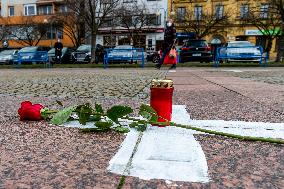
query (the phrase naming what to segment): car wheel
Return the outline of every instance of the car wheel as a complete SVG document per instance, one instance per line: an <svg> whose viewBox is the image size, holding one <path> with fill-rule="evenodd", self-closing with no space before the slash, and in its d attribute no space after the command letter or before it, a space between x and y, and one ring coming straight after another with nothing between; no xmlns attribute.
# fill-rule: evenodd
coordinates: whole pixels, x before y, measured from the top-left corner
<svg viewBox="0 0 284 189"><path fill-rule="evenodd" d="M158 63L160 59L161 58L157 55L153 56L152 62L154 63Z"/></svg>

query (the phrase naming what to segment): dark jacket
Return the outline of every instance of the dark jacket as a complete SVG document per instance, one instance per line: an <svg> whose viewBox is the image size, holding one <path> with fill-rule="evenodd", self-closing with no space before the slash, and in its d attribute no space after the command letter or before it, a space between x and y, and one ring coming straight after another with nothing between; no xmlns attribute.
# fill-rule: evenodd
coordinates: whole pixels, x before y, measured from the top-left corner
<svg viewBox="0 0 284 189"><path fill-rule="evenodd" d="M54 44L55 52L55 56L61 56L63 47L63 44L61 42L57 42Z"/></svg>
<svg viewBox="0 0 284 189"><path fill-rule="evenodd" d="M170 27L167 26L165 30L164 36L164 40L162 48L163 51L168 48L171 48L173 45L176 38L176 30L174 26L174 24Z"/></svg>

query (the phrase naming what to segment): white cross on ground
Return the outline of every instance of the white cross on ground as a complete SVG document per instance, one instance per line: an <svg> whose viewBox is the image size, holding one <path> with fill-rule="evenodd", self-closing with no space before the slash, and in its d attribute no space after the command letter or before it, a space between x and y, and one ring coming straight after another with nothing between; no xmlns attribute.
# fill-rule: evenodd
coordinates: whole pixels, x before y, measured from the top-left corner
<svg viewBox="0 0 284 189"><path fill-rule="evenodd" d="M194 138L193 134L201 134L200 132L174 127L165 127L165 128L149 126L147 130L144 133L142 139L134 156L129 172L129 176L133 176L148 180L149 179L162 179L174 181L203 182L209 182L208 169L205 156L199 143ZM176 123L196 126L212 130L248 136L253 136L277 138L284 138L284 123L270 123L252 122L234 121L212 120L192 120L183 105L174 105L172 121ZM138 137L138 131L132 130L127 135L119 150L109 163L108 170L113 173L122 174L129 160Z"/></svg>
<svg viewBox="0 0 284 189"><path fill-rule="evenodd" d="M200 182L209 182L208 169L205 155L198 141L195 140L193 134L201 134L203 133L186 129L174 127L163 127L149 126L143 134L141 141L138 146L137 150L133 157L128 175L138 177L142 179L161 179L175 181ZM267 137L274 138L280 138L284 139L284 123L274 123L254 122L234 121L212 120L192 120L186 109L186 107L182 105L174 105L173 110L172 121L179 124L190 125L212 130L235 134L247 136ZM133 129L127 135L116 155L110 160L108 170L111 172L119 174L123 174L128 163L140 133ZM64 125L68 127L82 127L77 120ZM93 122L83 128L93 127Z"/></svg>

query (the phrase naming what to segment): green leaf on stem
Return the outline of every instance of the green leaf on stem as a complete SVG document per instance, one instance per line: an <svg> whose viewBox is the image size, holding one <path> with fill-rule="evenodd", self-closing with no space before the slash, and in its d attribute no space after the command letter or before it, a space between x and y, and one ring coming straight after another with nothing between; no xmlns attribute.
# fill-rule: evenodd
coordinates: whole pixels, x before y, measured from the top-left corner
<svg viewBox="0 0 284 189"><path fill-rule="evenodd" d="M95 122L95 126L100 129L106 131L106 130L110 130L110 129L113 124L114 123L110 121L106 122L99 121Z"/></svg>
<svg viewBox="0 0 284 189"><path fill-rule="evenodd" d="M64 109L59 111L55 114L51 120L51 123L55 125L60 125L64 123L68 120L72 113L77 107L78 106L73 106L65 108Z"/></svg>
<svg viewBox="0 0 284 189"><path fill-rule="evenodd" d="M140 124L137 126L137 130L142 132L146 130L147 128L147 124Z"/></svg>
<svg viewBox="0 0 284 189"><path fill-rule="evenodd" d="M76 111L77 112L79 117L79 121L82 125L86 125L86 124L90 117L93 112L93 110L89 103L86 104L77 106Z"/></svg>
<svg viewBox="0 0 284 189"><path fill-rule="evenodd" d="M45 108L43 108L40 110L41 116L44 120L47 120L51 115L49 110L46 106Z"/></svg>
<svg viewBox="0 0 284 189"><path fill-rule="evenodd" d="M83 128L79 130L84 133L100 132L104 132L107 131L100 128Z"/></svg>
<svg viewBox="0 0 284 189"><path fill-rule="evenodd" d="M92 115L90 116L88 121L90 122L94 122L99 121L101 120L101 116L97 115Z"/></svg>
<svg viewBox="0 0 284 189"><path fill-rule="evenodd" d="M114 129L116 132L123 133L128 133L130 130L128 128L121 126L119 126Z"/></svg>
<svg viewBox="0 0 284 189"><path fill-rule="evenodd" d="M97 113L104 114L104 112L102 106L99 104L95 104L95 109Z"/></svg>
<svg viewBox="0 0 284 189"><path fill-rule="evenodd" d="M118 119L123 117L124 116L125 116L133 112L132 108L127 106L126 106L116 105L118 106L114 106L107 111L107 117L116 123L118 123Z"/></svg>
<svg viewBox="0 0 284 189"><path fill-rule="evenodd" d="M140 124L137 122L133 122L129 124L130 129L131 128L134 128L138 126Z"/></svg>
<svg viewBox="0 0 284 189"><path fill-rule="evenodd" d="M158 115L156 111L150 106L145 104L142 104L140 107L139 111L139 115L140 115L146 119L150 122L157 122L158 120Z"/></svg>

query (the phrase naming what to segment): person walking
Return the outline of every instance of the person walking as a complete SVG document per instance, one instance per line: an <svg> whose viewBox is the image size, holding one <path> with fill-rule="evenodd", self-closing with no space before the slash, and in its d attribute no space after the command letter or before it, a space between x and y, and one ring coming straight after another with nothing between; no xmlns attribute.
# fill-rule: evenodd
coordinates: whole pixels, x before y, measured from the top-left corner
<svg viewBox="0 0 284 189"><path fill-rule="evenodd" d="M176 39L176 30L172 19L168 19L166 23L166 26L164 34L164 41L162 45L162 55L158 64L157 64L154 66L158 69L160 69L163 63L165 58L169 53L172 48L174 48L175 43ZM176 68L176 64L172 64L172 67L171 65L170 69L174 69Z"/></svg>
<svg viewBox="0 0 284 189"><path fill-rule="evenodd" d="M62 44L60 39L59 38L55 44L54 43L55 53L55 63L61 63L61 58L62 54L63 44Z"/></svg>

